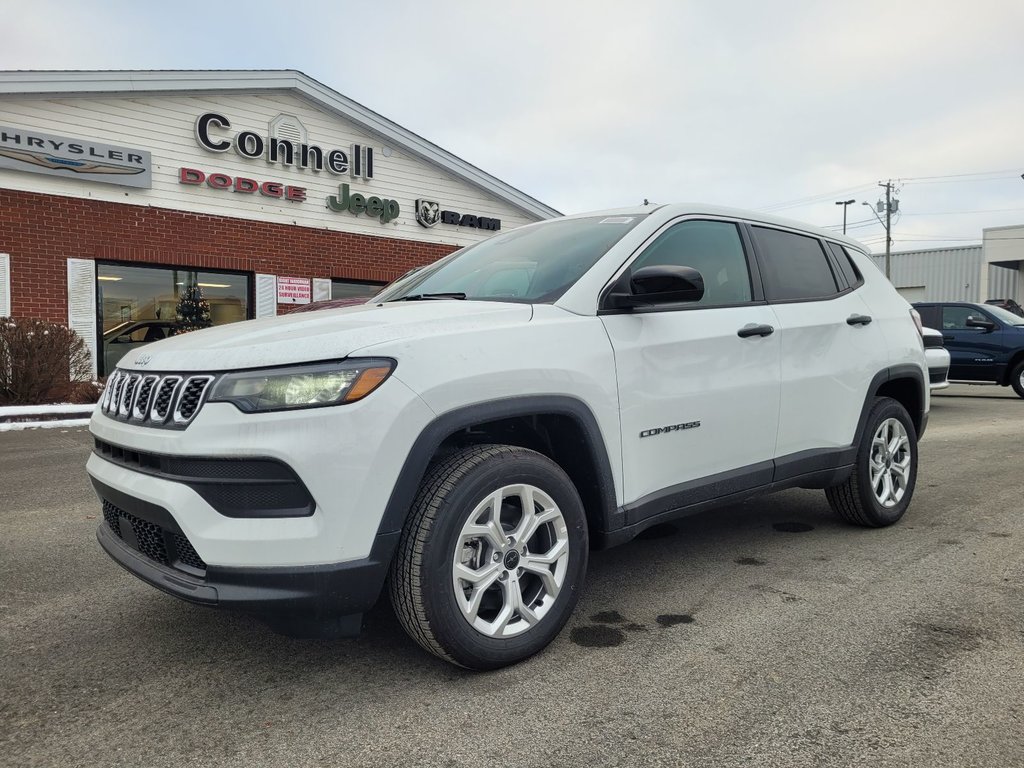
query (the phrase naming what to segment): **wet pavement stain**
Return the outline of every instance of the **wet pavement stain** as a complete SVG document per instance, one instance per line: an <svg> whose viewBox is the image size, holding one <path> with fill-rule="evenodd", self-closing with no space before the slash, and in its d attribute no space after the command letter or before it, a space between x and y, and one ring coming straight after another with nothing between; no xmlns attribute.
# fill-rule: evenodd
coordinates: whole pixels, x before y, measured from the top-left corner
<svg viewBox="0 0 1024 768"><path fill-rule="evenodd" d="M798 533L806 532L814 530L814 526L806 523L791 521L775 523L772 526L774 530L779 532Z"/></svg>
<svg viewBox="0 0 1024 768"><path fill-rule="evenodd" d="M751 557L743 557L733 560L737 564L751 566L761 566L766 565L766 561L757 558Z"/></svg>
<svg viewBox="0 0 1024 768"><path fill-rule="evenodd" d="M631 631L648 631L649 627L645 625L633 622L630 622L624 626L624 629Z"/></svg>
<svg viewBox="0 0 1024 768"><path fill-rule="evenodd" d="M988 534L993 537L1004 538L1010 538L1013 534L1001 532L992 532Z"/></svg>
<svg viewBox="0 0 1024 768"><path fill-rule="evenodd" d="M651 526L636 536L638 539L649 540L664 538L676 535L679 531L677 526L666 523Z"/></svg>
<svg viewBox="0 0 1024 768"><path fill-rule="evenodd" d="M689 614L664 614L656 616L656 620L659 625L666 628L675 626L681 624L689 624L695 621L694 617Z"/></svg>
<svg viewBox="0 0 1024 768"><path fill-rule="evenodd" d="M606 611L602 611L591 616L590 620L597 623L610 624L617 624L624 623L626 620L622 614L614 610L608 610Z"/></svg>
<svg viewBox="0 0 1024 768"><path fill-rule="evenodd" d="M571 631L570 640L577 645L583 647L614 647L620 645L626 638L625 633L616 628L603 625L576 627Z"/></svg>

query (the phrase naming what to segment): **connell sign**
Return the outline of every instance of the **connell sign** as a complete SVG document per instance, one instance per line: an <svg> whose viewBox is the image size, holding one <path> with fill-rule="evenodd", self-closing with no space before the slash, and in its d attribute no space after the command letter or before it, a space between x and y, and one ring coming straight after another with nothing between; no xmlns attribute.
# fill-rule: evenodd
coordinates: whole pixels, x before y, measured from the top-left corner
<svg viewBox="0 0 1024 768"><path fill-rule="evenodd" d="M373 179L374 154L372 148L356 144L351 145L348 151L338 148L325 149L316 145L295 142L246 130L231 133L231 124L226 116L211 111L198 116L195 125L195 136L199 145L212 152L222 153L232 151L245 158L265 158L267 163L341 175L347 174L354 178Z"/></svg>

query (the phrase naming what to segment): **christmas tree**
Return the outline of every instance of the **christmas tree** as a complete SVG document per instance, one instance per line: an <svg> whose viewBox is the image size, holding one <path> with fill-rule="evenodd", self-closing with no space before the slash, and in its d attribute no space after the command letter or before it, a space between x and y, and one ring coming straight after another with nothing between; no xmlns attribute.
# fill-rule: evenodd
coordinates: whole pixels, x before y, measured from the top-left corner
<svg viewBox="0 0 1024 768"><path fill-rule="evenodd" d="M194 281L182 292L176 307L176 324L173 332L175 335L210 327L212 323L209 302L204 298L201 289Z"/></svg>

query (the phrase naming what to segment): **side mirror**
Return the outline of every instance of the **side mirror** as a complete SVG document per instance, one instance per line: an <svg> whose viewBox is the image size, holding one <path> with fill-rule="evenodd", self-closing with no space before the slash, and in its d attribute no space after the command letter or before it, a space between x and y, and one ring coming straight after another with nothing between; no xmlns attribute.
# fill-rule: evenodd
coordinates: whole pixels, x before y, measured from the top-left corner
<svg viewBox="0 0 1024 768"><path fill-rule="evenodd" d="M115 343L132 343L132 339L130 335L122 335L115 338Z"/></svg>
<svg viewBox="0 0 1024 768"><path fill-rule="evenodd" d="M987 331L992 331L997 327L995 323L987 319L971 316L966 319L966 326L970 328L981 328Z"/></svg>
<svg viewBox="0 0 1024 768"><path fill-rule="evenodd" d="M608 296L609 305L614 308L629 308L674 303L699 301L704 295L705 289L703 277L698 270L687 266L658 265L641 268L631 275L625 274Z"/></svg>

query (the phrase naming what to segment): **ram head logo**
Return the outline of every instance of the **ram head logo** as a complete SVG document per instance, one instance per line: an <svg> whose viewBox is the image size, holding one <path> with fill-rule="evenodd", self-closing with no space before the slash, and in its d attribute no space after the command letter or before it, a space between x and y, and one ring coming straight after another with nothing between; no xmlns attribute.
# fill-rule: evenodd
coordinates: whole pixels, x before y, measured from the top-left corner
<svg viewBox="0 0 1024 768"><path fill-rule="evenodd" d="M416 220L423 226L428 228L432 227L438 223L441 215L439 203L423 199L418 199L415 205L416 215Z"/></svg>

